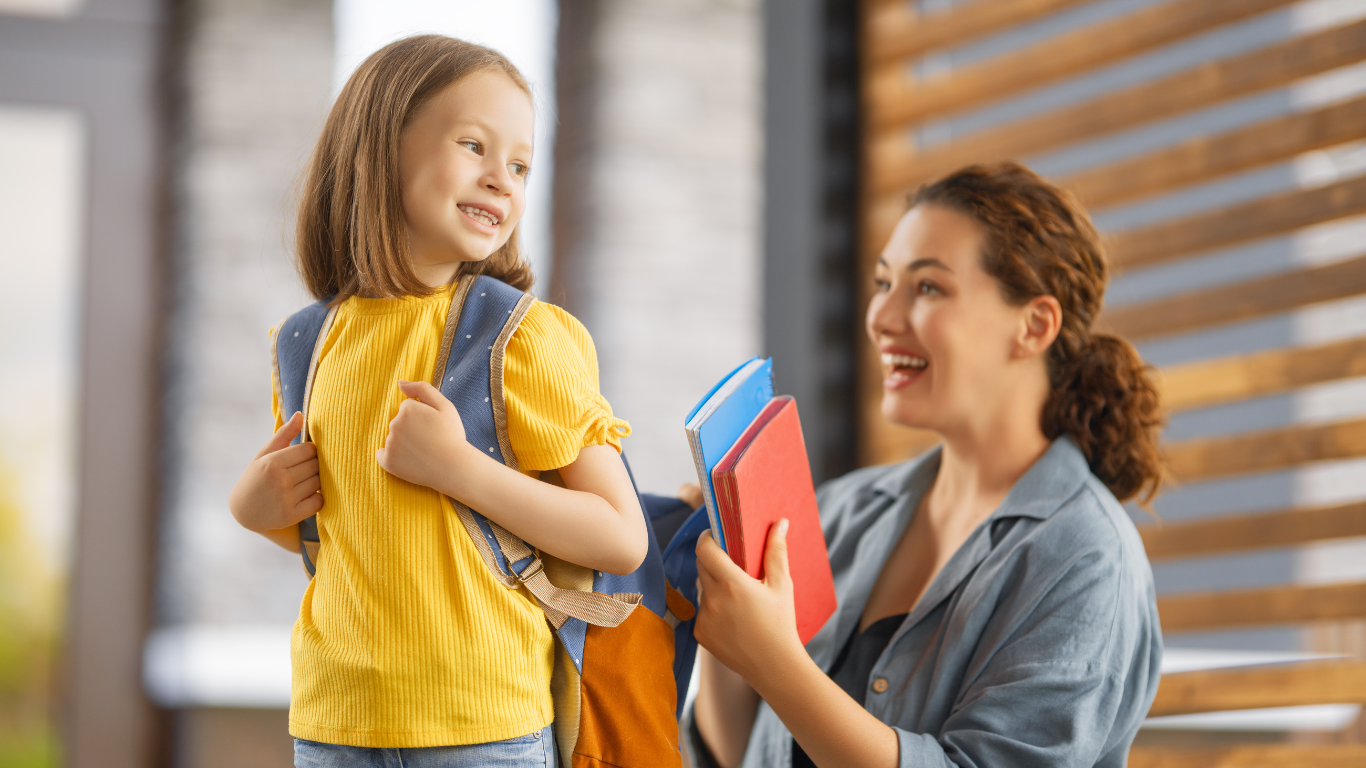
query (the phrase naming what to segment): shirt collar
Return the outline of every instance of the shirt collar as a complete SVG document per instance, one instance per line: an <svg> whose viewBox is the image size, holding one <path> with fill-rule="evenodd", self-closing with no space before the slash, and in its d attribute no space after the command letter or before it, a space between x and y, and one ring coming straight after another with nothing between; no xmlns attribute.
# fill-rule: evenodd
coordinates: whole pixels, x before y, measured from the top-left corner
<svg viewBox="0 0 1366 768"><path fill-rule="evenodd" d="M1090 474L1088 462L1073 440L1065 435L1055 439L1045 452L1013 486L1002 503L989 519L994 520L1012 517L1029 517L1045 521L1074 495Z"/></svg>
<svg viewBox="0 0 1366 768"><path fill-rule="evenodd" d="M1071 498L1091 473L1087 460L1071 438L1064 435L1054 440L1046 451L1015 484L990 519L994 520L1011 517L1028 517L1045 520ZM874 491L891 496L921 497L929 488L937 473L941 456L941 448L937 446L926 453L878 479L872 486Z"/></svg>

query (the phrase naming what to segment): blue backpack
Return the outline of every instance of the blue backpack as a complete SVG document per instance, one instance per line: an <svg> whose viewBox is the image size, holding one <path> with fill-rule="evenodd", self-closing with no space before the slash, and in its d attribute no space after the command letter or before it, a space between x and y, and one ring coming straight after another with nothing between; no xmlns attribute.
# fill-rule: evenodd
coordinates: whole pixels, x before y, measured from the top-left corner
<svg viewBox="0 0 1366 768"><path fill-rule="evenodd" d="M648 768L681 764L677 726L696 655L694 631L697 571L694 546L708 522L704 509L692 510L677 498L638 494L649 521L647 557L632 574L616 575L577 566L539 552L486 517L455 500L450 500L493 578L510 590L524 587L537 599L556 635L556 665L552 681L561 764L575 768ZM466 276L459 281L449 310L433 383L459 410L468 441L514 469L518 468L508 440L503 388L503 357L507 343L535 299L489 276ZM304 429L294 442L307 441L308 405L319 356L336 310L325 299L299 311L282 323L274 336L272 354L282 413L303 412ZM310 576L326 563L327 528L313 516L300 523L303 563ZM667 534L668 544L661 552L656 533Z"/></svg>

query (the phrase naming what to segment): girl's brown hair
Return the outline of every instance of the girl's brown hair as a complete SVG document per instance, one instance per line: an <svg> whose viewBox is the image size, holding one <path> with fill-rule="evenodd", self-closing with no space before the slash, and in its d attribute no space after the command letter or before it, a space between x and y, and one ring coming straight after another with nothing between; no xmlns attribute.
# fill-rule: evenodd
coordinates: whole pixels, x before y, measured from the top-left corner
<svg viewBox="0 0 1366 768"><path fill-rule="evenodd" d="M473 73L492 70L504 73L530 96L530 89L518 70L503 55L482 46L439 35L420 35L396 41L369 56L348 80L331 110L305 174L296 235L298 269L309 291L318 299L331 297L334 304L354 294L373 299L426 294L432 290L417 277L410 265L398 170L399 134L427 100L451 84ZM507 243L483 261L462 264L459 274L488 274L524 291L530 288L534 276L520 254L518 233L515 229Z"/></svg>
<svg viewBox="0 0 1366 768"><path fill-rule="evenodd" d="M1086 456L1091 470L1120 501L1141 494L1145 505L1158 491L1165 475L1158 447L1158 432L1163 423L1158 393L1141 358L1130 344L1117 336L1093 331L1092 326L1101 309L1109 272L1102 244L1088 215L1070 192L1049 183L1019 163L969 166L924 186L911 196L910 205L939 205L973 218L983 229L982 268L998 282L1007 301L1019 305L1044 294L1056 297L1062 308L1062 328L1049 350L1048 367L1052 392L1042 411L1041 427L1048 439L1068 434Z"/></svg>

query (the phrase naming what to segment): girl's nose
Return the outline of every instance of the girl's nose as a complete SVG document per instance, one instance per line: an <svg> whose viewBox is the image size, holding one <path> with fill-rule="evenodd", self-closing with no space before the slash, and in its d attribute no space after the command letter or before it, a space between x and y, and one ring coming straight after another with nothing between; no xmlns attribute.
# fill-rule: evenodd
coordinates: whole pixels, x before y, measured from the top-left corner
<svg viewBox="0 0 1366 768"><path fill-rule="evenodd" d="M492 166L486 172L483 181L487 189L503 196L510 195L513 181L511 173L505 166Z"/></svg>

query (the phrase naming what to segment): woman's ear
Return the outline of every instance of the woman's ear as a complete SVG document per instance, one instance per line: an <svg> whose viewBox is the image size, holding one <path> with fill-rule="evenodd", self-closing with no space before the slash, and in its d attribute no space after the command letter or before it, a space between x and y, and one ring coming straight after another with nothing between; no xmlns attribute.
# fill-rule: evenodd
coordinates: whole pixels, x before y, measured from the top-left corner
<svg viewBox="0 0 1366 768"><path fill-rule="evenodd" d="M1016 342L1017 354L1020 358L1026 358L1041 354L1047 350L1059 334L1063 318L1060 303L1053 295L1043 295L1031 299L1022 309L1022 327Z"/></svg>

